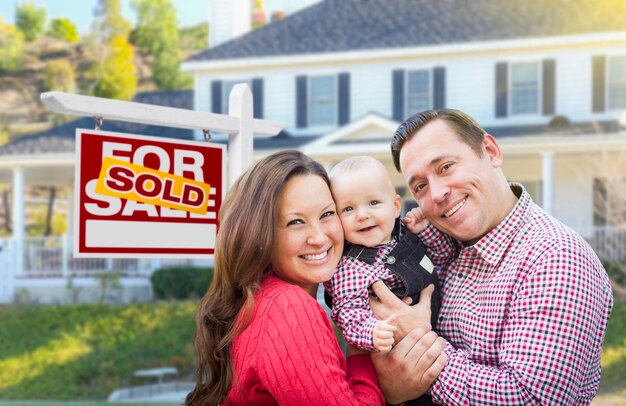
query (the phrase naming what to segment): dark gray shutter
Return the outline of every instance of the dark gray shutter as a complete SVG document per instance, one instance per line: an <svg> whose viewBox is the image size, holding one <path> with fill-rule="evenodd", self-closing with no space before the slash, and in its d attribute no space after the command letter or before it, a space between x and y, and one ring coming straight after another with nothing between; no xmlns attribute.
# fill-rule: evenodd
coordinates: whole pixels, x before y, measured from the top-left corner
<svg viewBox="0 0 626 406"><path fill-rule="evenodd" d="M504 62L496 63L495 86L495 117L507 117L508 103L508 63Z"/></svg>
<svg viewBox="0 0 626 406"><path fill-rule="evenodd" d="M592 83L593 87L592 94L592 110L594 113L605 112L605 91L606 87L605 70L605 56L594 56L592 60Z"/></svg>
<svg viewBox="0 0 626 406"><path fill-rule="evenodd" d="M221 114L222 112L222 96L223 86L222 81L216 80L211 82L211 112Z"/></svg>
<svg viewBox="0 0 626 406"><path fill-rule="evenodd" d="M253 96L253 116L260 119L264 118L264 113L263 109L264 105L264 90L263 85L264 83L262 78L252 78L252 87L251 91Z"/></svg>
<svg viewBox="0 0 626 406"><path fill-rule="evenodd" d="M393 104L392 109L392 115L394 120L401 122L405 119L405 109L404 105L405 93L405 88L404 81L405 71L401 69L392 71L392 100ZM417 112L410 112L411 115Z"/></svg>
<svg viewBox="0 0 626 406"><path fill-rule="evenodd" d="M542 69L543 73L543 115L555 115L556 90L555 76L556 74L556 63L554 59L543 60L543 65Z"/></svg>
<svg viewBox="0 0 626 406"><path fill-rule="evenodd" d="M445 101L446 83L446 72L445 67L435 67L433 70L434 79L433 77L434 88L433 107L435 109L441 109L445 108L446 100Z"/></svg>
<svg viewBox="0 0 626 406"><path fill-rule="evenodd" d="M296 77L296 128L305 128L307 125L307 76L304 75Z"/></svg>
<svg viewBox="0 0 626 406"><path fill-rule="evenodd" d="M338 76L338 124L343 125L349 122L350 118L350 73L340 73Z"/></svg>

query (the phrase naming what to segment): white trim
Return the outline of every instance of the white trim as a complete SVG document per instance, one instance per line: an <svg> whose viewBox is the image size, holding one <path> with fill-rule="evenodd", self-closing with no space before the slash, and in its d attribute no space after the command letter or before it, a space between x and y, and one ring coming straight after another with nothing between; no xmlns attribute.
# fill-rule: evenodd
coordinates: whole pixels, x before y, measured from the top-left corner
<svg viewBox="0 0 626 406"><path fill-rule="evenodd" d="M16 166L20 166L24 168L34 167L65 166L74 166L76 157L75 153L49 154L41 152L37 154L7 155L0 156L0 169L12 169Z"/></svg>
<svg viewBox="0 0 626 406"><path fill-rule="evenodd" d="M626 41L626 31L604 33L588 34L507 40L500 40L454 44L423 46L400 48L384 48L354 51L342 51L308 54L300 54L263 57L252 56L247 58L184 62L181 66L182 70L188 72L207 72L229 70L257 70L261 68L301 65L318 65L328 63L344 63L348 61L354 61L369 62L378 60L399 59L423 59L448 55L475 53L499 53L503 50L512 51L533 48L550 48L579 47L583 45L601 44L604 48L609 43L614 44Z"/></svg>
<svg viewBox="0 0 626 406"><path fill-rule="evenodd" d="M626 134L619 134L615 133L600 135L596 134L553 136L540 135L534 136L497 138L497 129L493 131L496 135L496 139L505 157L525 155L534 155L551 150L557 153L586 153L603 151L618 148L626 148ZM312 143L299 148L304 152L316 157L327 157L359 154L381 154L390 157L390 142L359 144L342 144L322 145L311 147Z"/></svg>
<svg viewBox="0 0 626 406"><path fill-rule="evenodd" d="M301 149L304 153L317 153L320 149L331 148L333 149L342 146L332 144L336 141L344 138L352 134L358 133L361 130L369 126L374 125L379 127L386 131L388 131L390 135L394 133L397 128L398 124L397 122L386 118L374 113L370 113L342 127L303 146ZM354 148L354 143L349 145ZM389 148L389 144L387 143L387 149ZM367 143L368 145L374 143Z"/></svg>

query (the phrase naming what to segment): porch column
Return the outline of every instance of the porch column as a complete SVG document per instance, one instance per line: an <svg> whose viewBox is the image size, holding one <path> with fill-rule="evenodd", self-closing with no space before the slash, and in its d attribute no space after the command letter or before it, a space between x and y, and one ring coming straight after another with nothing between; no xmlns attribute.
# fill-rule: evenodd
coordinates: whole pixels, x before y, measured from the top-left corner
<svg viewBox="0 0 626 406"><path fill-rule="evenodd" d="M14 251L15 259L14 264L14 275L21 275L24 271L24 242L25 230L24 185L24 172L23 168L18 167L13 169L13 229Z"/></svg>
<svg viewBox="0 0 626 406"><path fill-rule="evenodd" d="M70 255L72 255L73 249L74 218L74 189L73 185L68 185L65 187L67 194L68 207L67 210L67 218L66 222L67 228L62 240L63 241L62 248L62 275L67 278L70 274L69 263Z"/></svg>
<svg viewBox="0 0 626 406"><path fill-rule="evenodd" d="M542 160L542 207L547 213L553 215L554 213L554 205L553 201L554 195L554 151L545 151L541 152Z"/></svg>

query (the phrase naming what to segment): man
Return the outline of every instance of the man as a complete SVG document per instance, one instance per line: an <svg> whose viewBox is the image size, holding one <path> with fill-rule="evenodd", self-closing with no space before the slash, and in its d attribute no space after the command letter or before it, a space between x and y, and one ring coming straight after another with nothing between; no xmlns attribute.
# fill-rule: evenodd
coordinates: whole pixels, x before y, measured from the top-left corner
<svg viewBox="0 0 626 406"><path fill-rule="evenodd" d="M431 388L432 399L437 403L460 405L477 404L515 405L524 404L589 404L597 390L600 379L600 359L603 337L612 306L611 285L606 273L593 251L581 237L537 206L521 185L507 182L502 169L503 157L494 137L486 133L471 117L457 110L446 109L418 113L401 124L392 140L392 153L395 166L401 171L424 216L432 225L420 234L426 245L435 251L434 261L441 267L442 304L437 331L447 342L443 351L448 360L443 369L433 363L439 354L434 345L426 351L433 338L418 350L419 360L407 350L407 340L417 342L416 332L406 337L391 352L372 356L388 402L399 402L417 395L438 375ZM424 317L388 293L384 286L373 287L380 300L370 303L378 318L396 312L403 331L410 331Z"/></svg>

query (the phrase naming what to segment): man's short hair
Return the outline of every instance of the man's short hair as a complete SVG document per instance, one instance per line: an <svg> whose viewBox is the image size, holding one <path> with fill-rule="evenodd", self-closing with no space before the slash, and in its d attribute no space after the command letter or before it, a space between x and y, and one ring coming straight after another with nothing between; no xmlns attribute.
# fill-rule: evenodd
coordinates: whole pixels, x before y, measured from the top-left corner
<svg viewBox="0 0 626 406"><path fill-rule="evenodd" d="M400 164L399 160L400 152L405 143L411 139L417 132L429 123L434 121L440 119L448 123L453 130L455 130L460 139L472 148L476 152L479 157L483 156L482 142L486 133L471 116L459 110L451 109L439 109L437 110L428 110L417 113L411 116L401 123L394 135L391 144L391 149L394 165L399 172L401 172Z"/></svg>

